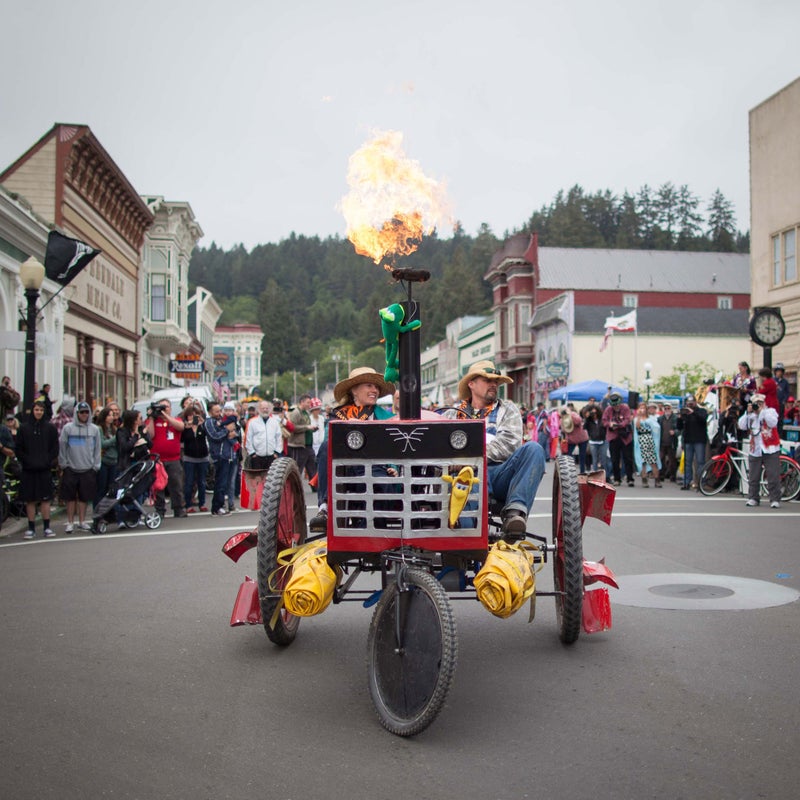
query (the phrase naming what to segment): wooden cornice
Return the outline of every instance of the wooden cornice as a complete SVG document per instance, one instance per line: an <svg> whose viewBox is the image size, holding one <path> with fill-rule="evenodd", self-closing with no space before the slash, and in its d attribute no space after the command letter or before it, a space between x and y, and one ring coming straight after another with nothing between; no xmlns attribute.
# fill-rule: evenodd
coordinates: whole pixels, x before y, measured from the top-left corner
<svg viewBox="0 0 800 800"><path fill-rule="evenodd" d="M82 126L71 136L58 137L58 162L62 169L63 182L70 186L90 205L136 250L140 250L147 230L152 225L153 215L130 183L94 136L88 127Z"/></svg>

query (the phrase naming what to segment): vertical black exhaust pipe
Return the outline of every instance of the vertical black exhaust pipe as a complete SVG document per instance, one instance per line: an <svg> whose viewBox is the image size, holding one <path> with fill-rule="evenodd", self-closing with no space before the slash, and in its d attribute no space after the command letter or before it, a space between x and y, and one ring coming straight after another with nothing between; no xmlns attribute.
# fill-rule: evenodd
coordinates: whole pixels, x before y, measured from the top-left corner
<svg viewBox="0 0 800 800"><path fill-rule="evenodd" d="M421 407L420 328L399 334L399 362L400 366L399 405L400 418L404 420L421 418ZM403 325L420 319L419 303L412 298L412 283L417 282L426 282L430 277L430 272L425 270L397 269L392 271L392 276L395 280L407 282L407 300L401 304L404 310Z"/></svg>

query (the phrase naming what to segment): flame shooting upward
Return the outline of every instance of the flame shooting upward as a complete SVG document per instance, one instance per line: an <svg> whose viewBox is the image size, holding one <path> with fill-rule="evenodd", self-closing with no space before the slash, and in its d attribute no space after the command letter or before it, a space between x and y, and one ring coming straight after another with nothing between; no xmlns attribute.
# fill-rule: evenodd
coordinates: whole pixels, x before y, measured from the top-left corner
<svg viewBox="0 0 800 800"><path fill-rule="evenodd" d="M347 223L347 236L359 254L370 257L377 264L386 257L412 254L418 247L423 235L430 234L439 224L449 221L444 185L425 175L417 162L406 157L402 147L402 133L394 131L376 131L371 139L350 157L347 176L350 192L342 199L341 208Z"/></svg>

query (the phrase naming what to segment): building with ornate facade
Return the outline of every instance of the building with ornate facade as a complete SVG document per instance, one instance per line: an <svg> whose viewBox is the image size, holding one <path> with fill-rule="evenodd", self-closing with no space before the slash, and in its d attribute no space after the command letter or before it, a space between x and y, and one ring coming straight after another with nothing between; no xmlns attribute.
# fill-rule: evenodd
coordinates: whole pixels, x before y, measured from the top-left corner
<svg viewBox="0 0 800 800"><path fill-rule="evenodd" d="M67 301L63 330L63 391L96 404L111 396L123 405L130 405L138 394L139 346L142 314L139 287L140 255L145 235L153 222L153 214L87 125L56 124L36 143L0 174L0 182L10 194L23 197L37 215L48 224L102 252L58 295Z"/></svg>
<svg viewBox="0 0 800 800"><path fill-rule="evenodd" d="M231 326L217 326L214 335L214 379L222 386L227 386L233 397L249 394L250 389L261 384L261 368L263 332L258 325L237 323Z"/></svg>
<svg viewBox="0 0 800 800"><path fill-rule="evenodd" d="M184 385L184 379L176 378L170 371L170 363L178 355L202 356L202 347L190 325L190 306L188 272L192 250L203 233L188 202L167 201L161 196L150 195L142 198L153 215L153 224L146 234L142 254L142 269L140 285L143 334L140 347L140 396L149 396L156 390L174 385ZM202 374L194 380L203 381Z"/></svg>
<svg viewBox="0 0 800 800"><path fill-rule="evenodd" d="M751 256L752 307L779 307L786 325L786 337L772 350L772 363L784 362L787 377L795 392L800 366L800 275L798 271L798 239L800 235L800 102L800 77L749 111L750 154ZM761 348L751 343L750 362L759 365L764 357Z"/></svg>

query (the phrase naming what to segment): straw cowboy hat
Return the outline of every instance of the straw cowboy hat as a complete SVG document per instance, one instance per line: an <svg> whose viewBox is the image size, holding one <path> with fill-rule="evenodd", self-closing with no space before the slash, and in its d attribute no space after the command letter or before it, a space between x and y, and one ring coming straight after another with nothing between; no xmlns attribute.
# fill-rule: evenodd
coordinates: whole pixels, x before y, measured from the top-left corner
<svg viewBox="0 0 800 800"><path fill-rule="evenodd" d="M337 403L343 403L345 400L352 399L351 391L354 386L367 383L371 383L378 387L379 395L384 395L393 393L395 389L394 384L387 382L382 375L377 373L369 367L357 367L350 372L348 378L341 381L334 386L334 397Z"/></svg>
<svg viewBox="0 0 800 800"><path fill-rule="evenodd" d="M477 377L482 377L489 380L497 380L499 384L508 384L513 383L512 379L506 376L502 375L493 362L489 360L481 360L473 364L469 369L467 373L460 381L458 385L458 392L460 400L466 400L470 398L471 394L468 383Z"/></svg>

